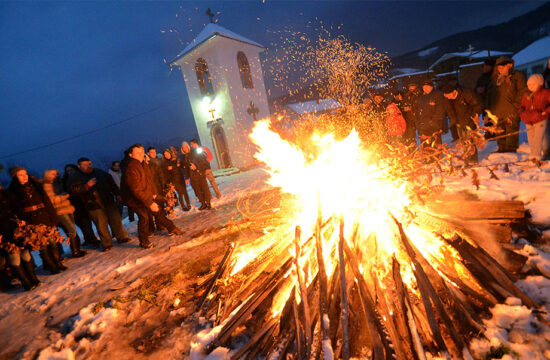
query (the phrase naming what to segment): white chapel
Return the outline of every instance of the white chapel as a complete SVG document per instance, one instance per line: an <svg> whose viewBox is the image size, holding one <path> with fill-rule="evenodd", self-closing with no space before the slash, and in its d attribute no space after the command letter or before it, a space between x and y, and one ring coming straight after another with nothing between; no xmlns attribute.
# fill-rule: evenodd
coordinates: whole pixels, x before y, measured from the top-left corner
<svg viewBox="0 0 550 360"><path fill-rule="evenodd" d="M259 55L266 47L213 23L209 23L198 35L170 64L180 66L183 75L196 126L200 137L201 144L211 149L214 156L211 165L214 170L233 167L246 168L254 163L254 147L248 137L256 121L269 116L269 109Z"/></svg>

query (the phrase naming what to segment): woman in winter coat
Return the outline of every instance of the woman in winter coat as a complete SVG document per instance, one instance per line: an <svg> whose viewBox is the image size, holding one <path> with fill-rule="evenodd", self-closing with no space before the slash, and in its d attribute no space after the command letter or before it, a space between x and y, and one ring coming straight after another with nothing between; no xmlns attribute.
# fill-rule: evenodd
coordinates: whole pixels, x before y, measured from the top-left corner
<svg viewBox="0 0 550 360"><path fill-rule="evenodd" d="M386 108L386 118L385 118L387 133L391 143L397 143L402 142L402 138L404 134L407 127L407 124L400 110L396 104L392 102Z"/></svg>
<svg viewBox="0 0 550 360"><path fill-rule="evenodd" d="M72 257L76 258L84 256L87 252L80 250L80 239L77 235L74 216L75 208L69 200L70 195L65 193L62 194L62 188L59 176L59 172L55 169L49 169L44 172L44 174L42 182L44 191L48 196L55 210L60 222L59 224L69 239L71 249Z"/></svg>
<svg viewBox="0 0 550 360"><path fill-rule="evenodd" d="M30 252L30 250L25 248L21 249L22 245L20 242L14 239L13 234L14 230L18 227L17 217L13 210L13 197L11 193L4 189L0 189L0 240L3 245L1 252L7 259L15 275L20 281L25 290L30 290L41 284L36 276ZM5 247L13 247L15 250L8 251Z"/></svg>
<svg viewBox="0 0 550 360"><path fill-rule="evenodd" d="M542 74L534 74L527 80L527 86L529 91L524 94L518 111L522 120L526 125L528 140L531 150L531 155L534 159L539 160L544 157L548 156L549 141L547 132L548 122L550 115L550 89L543 88L543 84L544 80Z"/></svg>
<svg viewBox="0 0 550 360"><path fill-rule="evenodd" d="M10 170L10 175L12 179L9 189L13 196L13 209L19 219L30 225L44 225L52 227L56 227L59 222L56 212L38 180L28 176L26 169L22 167L15 167ZM55 274L67 269L61 262L60 254L56 245L51 243L40 248L40 253L45 265L51 272Z"/></svg>
<svg viewBox="0 0 550 360"><path fill-rule="evenodd" d="M181 164L177 157L168 149L163 150L163 158L162 156L161 166L166 184L171 182L174 186L178 194L178 199L181 206L184 211L188 211L191 207L188 193L186 188L185 181L184 177L181 171ZM183 201L183 197L185 198L186 202Z"/></svg>

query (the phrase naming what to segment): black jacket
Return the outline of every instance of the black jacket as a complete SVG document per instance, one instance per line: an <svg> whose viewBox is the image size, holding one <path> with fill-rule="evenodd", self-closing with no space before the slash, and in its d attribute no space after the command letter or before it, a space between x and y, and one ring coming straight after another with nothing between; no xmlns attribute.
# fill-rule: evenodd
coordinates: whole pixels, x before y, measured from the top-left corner
<svg viewBox="0 0 550 360"><path fill-rule="evenodd" d="M458 89L458 94L456 99L452 100L445 98L444 100L446 112L450 120L450 126L459 125L463 127L468 126L472 129L476 127L472 119L473 115L480 114L483 110L482 101L475 91L470 89Z"/></svg>
<svg viewBox="0 0 550 360"><path fill-rule="evenodd" d="M163 187L170 182L177 186L184 184L184 180L183 175L181 171L181 164L176 158L166 159L164 156L161 160L161 168L163 173L164 181Z"/></svg>
<svg viewBox="0 0 550 360"><path fill-rule="evenodd" d="M417 98L416 105L414 110L415 114L415 125L419 132L419 133L428 134L434 133L442 129L445 115L444 100L443 96L439 90L434 90L428 94L422 94Z"/></svg>
<svg viewBox="0 0 550 360"><path fill-rule="evenodd" d="M78 197L82 200L87 210L95 210L105 208L105 207L115 205L115 197L120 195L120 190L114 181L111 175L104 171L99 169L94 169L90 174L86 174L79 170L69 177L67 183L68 191L71 196ZM91 178L95 178L97 182L93 187L89 188L86 184Z"/></svg>
<svg viewBox="0 0 550 360"><path fill-rule="evenodd" d="M189 164L194 164L196 168L195 170L190 169L191 176L198 173L204 175L206 170L210 169L210 166L207 160L207 154L203 151L199 151L200 148L191 148L188 158Z"/></svg>
<svg viewBox="0 0 550 360"><path fill-rule="evenodd" d="M150 159L148 166L152 177L156 192L156 194L162 194L165 184L166 184L164 172L162 166L162 159L154 158L156 159Z"/></svg>

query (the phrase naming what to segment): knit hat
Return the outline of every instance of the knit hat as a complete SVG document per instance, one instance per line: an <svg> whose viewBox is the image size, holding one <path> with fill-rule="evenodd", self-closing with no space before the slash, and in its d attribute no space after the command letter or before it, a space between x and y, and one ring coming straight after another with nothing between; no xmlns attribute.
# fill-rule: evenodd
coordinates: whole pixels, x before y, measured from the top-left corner
<svg viewBox="0 0 550 360"><path fill-rule="evenodd" d="M9 170L10 177L13 178L16 176L17 172L21 171L22 170L27 170L23 167L19 166L13 166L15 167L11 167Z"/></svg>
<svg viewBox="0 0 550 360"><path fill-rule="evenodd" d="M496 66L503 65L512 64L515 62L512 59L502 56L496 60Z"/></svg>
<svg viewBox="0 0 550 360"><path fill-rule="evenodd" d="M443 94L449 94L451 93L459 87L457 85L452 83L447 83L442 89Z"/></svg>
<svg viewBox="0 0 550 360"><path fill-rule="evenodd" d="M530 84L537 85L540 87L542 87L544 82L544 79L542 75L540 74L534 74L530 76L527 82L527 84Z"/></svg>
<svg viewBox="0 0 550 360"><path fill-rule="evenodd" d="M426 85L430 85L428 86L434 87L433 81L431 80L426 80L423 82L423 86Z"/></svg>

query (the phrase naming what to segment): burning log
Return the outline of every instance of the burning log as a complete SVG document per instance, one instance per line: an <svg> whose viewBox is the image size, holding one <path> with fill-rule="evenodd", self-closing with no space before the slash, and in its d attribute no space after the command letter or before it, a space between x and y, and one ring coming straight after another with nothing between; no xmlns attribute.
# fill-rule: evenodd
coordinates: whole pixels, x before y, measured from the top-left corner
<svg viewBox="0 0 550 360"><path fill-rule="evenodd" d="M338 245L339 263L338 265L340 272L341 308L342 318L341 322L342 330L342 337L343 345L342 352L344 360L349 360L350 356L349 337L348 330L348 317L349 307L347 291L346 276L346 270L345 272L346 264L344 254L344 227L343 218L340 221L339 243Z"/></svg>
<svg viewBox="0 0 550 360"><path fill-rule="evenodd" d="M213 290L218 279L221 278L227 267L227 263L231 256L235 248L235 244L231 243L226 252L215 273L212 277L208 284L207 288L203 294L201 298L197 307L196 311L200 311L205 304L205 302Z"/></svg>
<svg viewBox="0 0 550 360"><path fill-rule="evenodd" d="M294 240L295 248L295 254L294 261L296 272L297 279L300 291L300 298L302 301L302 308L304 316L304 332L306 343L306 355L308 358L311 353L312 340L311 333L311 325L310 314L307 289L302 278L302 269L300 265L298 260L301 256L300 238L301 234L301 230L298 225L295 229L295 236ZM298 337L296 341L299 341Z"/></svg>
<svg viewBox="0 0 550 360"><path fill-rule="evenodd" d="M431 213L435 213L444 214L453 218L458 218L466 220L493 219L491 220L504 219L511 221L525 218L525 212L524 203L520 201L502 201L498 202L490 201L470 201L462 200L460 201L430 202L426 204Z"/></svg>

